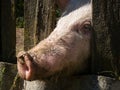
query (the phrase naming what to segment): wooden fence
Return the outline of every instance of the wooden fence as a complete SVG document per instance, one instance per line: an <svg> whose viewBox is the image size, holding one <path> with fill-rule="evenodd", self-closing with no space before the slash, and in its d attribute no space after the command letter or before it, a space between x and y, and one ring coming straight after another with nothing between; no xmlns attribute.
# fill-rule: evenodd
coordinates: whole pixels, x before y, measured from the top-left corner
<svg viewBox="0 0 120 90"><path fill-rule="evenodd" d="M5 62L10 62L14 63L15 61L15 53L16 49L15 51L16 39L16 27L15 22L16 24L15 19L15 4L14 0L7 0L9 1L5 0L1 0L1 24L0 35L1 33L0 38L0 60L1 60Z"/></svg>
<svg viewBox="0 0 120 90"><path fill-rule="evenodd" d="M92 74L96 74L110 76L114 77L119 79L120 73L120 22L120 1L118 0L94 0L92 1L93 5L93 20L92 18L94 31L93 33L92 46L91 54L92 52L91 68L91 72ZM24 30L25 28L24 39L24 49L27 50L34 46L41 40L47 36L48 36L55 26L56 20L56 9L55 0L24 0L24 13L25 25ZM0 60L4 62L12 62L10 63L16 62L15 59L15 54L16 38L16 34L15 27L16 29L15 22L15 0L2 0L1 3L1 28L0 32L1 36L0 41L1 42L0 47ZM55 89L52 89L52 87L48 87L48 89L43 88L48 85L49 86L54 86L54 84L56 84L49 81L48 80L46 85L44 82L38 81L40 83L33 83L38 85L39 88L38 84L42 83L41 85L45 85L42 87L43 89L35 89L38 90L65 90L67 89L64 88L69 86L67 86L62 85L60 83L64 82L64 80L62 78L58 84L57 83L58 88L54 87ZM81 79L74 80L69 78L68 81L72 81L74 82L75 86L71 83L68 82L68 85L75 87L77 86L75 85L82 86L78 84L83 84L81 83L75 83L76 82L81 82ZM30 88L31 82L29 82L29 83L25 81L26 88ZM95 89L91 88L93 89L83 89L86 90L109 90L109 88L107 89L98 89L100 88ZM0 79L0 81L2 81L2 85L0 82L0 87L2 87L3 83L6 85L2 79ZM1 78L4 73L0 72L0 78ZM90 79L86 78L83 80L88 80L89 83L89 81L92 77ZM18 88L16 89L12 88L12 90L18 90ZM80 90L79 86L76 90ZM73 89L68 88L67 90L71 90ZM26 90L33 90L31 89L23 89ZM59 88L60 87L62 89L56 89ZM97 77L96 81L99 78ZM65 81L67 83L67 82L66 78ZM111 82L113 81L110 78ZM50 82L53 84L50 85ZM116 90L115 89L112 89L112 90ZM117 90L119 90L120 89L116 89Z"/></svg>

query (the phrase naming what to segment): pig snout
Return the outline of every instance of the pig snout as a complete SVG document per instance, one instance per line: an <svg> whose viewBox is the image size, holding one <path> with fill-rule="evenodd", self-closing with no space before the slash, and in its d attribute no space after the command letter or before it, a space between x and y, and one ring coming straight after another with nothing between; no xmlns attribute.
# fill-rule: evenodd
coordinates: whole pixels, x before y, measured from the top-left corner
<svg viewBox="0 0 120 90"><path fill-rule="evenodd" d="M35 68L35 64L34 59L33 61L34 56L31 56L29 53L22 51L18 53L17 58L17 66L20 77L21 77L26 80L32 80L34 75L36 74L34 72Z"/></svg>

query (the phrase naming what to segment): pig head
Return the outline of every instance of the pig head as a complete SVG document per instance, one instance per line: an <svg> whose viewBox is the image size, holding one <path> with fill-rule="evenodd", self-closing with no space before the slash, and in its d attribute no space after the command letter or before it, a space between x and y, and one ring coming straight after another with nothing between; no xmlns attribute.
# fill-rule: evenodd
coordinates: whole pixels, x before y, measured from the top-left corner
<svg viewBox="0 0 120 90"><path fill-rule="evenodd" d="M55 75L59 74L62 76L66 76L73 75L73 74L86 72L86 67L87 69L89 65L88 64L89 60L88 59L90 56L90 48L91 32L92 28L91 24L91 20L92 16L91 15L92 11L91 8L91 4L90 0L58 0L60 3L62 9L64 9L64 11L61 17L57 23L56 27L50 35L45 39L40 42L34 47L28 51L25 52L25 51L20 52L17 57L17 64L18 72L21 77L26 80L30 80L43 79L51 77Z"/></svg>

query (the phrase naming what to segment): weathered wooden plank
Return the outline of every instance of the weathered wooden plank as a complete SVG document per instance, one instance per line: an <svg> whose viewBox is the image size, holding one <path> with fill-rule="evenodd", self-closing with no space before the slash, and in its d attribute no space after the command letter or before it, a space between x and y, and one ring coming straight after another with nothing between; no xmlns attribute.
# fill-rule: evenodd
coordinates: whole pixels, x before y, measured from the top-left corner
<svg viewBox="0 0 120 90"><path fill-rule="evenodd" d="M0 43L1 41L0 52L0 59L7 62L16 62L14 61L15 57L15 53L16 49L15 51L16 39L16 32L15 17L15 0L1 0L1 28L0 32L1 36Z"/></svg>
<svg viewBox="0 0 120 90"><path fill-rule="evenodd" d="M25 28L24 35L24 49L27 50L34 46L34 41L35 27L35 23L36 9L37 0L24 0L24 17L25 25L24 30Z"/></svg>
<svg viewBox="0 0 120 90"><path fill-rule="evenodd" d="M115 80L115 79L103 76L88 75L88 76L73 77L61 78L62 79L56 78L55 80L55 78L50 80L40 81L31 81L33 82L26 81L24 82L25 84L24 90L34 90L32 89L37 90L119 90L120 88L120 82L119 80Z"/></svg>
<svg viewBox="0 0 120 90"><path fill-rule="evenodd" d="M114 74L115 76L119 76L120 74L120 1L118 0L93 0L93 22L95 33L95 39L96 47L94 49L95 51L93 56L94 61L93 68L93 72L96 72L100 74L108 74L106 75Z"/></svg>
<svg viewBox="0 0 120 90"><path fill-rule="evenodd" d="M45 1L41 0L25 0L25 12L24 10L25 16L25 50L27 50L34 46L35 45L41 40L43 39L50 34L50 33L53 29L55 25L55 0L43 0Z"/></svg>
<svg viewBox="0 0 120 90"><path fill-rule="evenodd" d="M120 90L120 81L113 78L102 76L91 75L77 76L70 77L58 78L60 77L56 78L52 78L48 80L42 80L30 81L26 81L22 82L24 81L17 75L17 71L16 66L15 64L6 63L2 62L0 62L0 90Z"/></svg>

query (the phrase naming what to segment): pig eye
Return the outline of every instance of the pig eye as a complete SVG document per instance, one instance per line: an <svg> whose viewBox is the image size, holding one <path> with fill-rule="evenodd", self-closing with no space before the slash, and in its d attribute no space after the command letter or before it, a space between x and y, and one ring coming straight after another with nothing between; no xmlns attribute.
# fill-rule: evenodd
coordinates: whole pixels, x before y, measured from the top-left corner
<svg viewBox="0 0 120 90"><path fill-rule="evenodd" d="M84 33L84 34L88 33L91 29L92 28L91 23L90 21L86 21L81 24L82 25L77 24L74 28L77 33Z"/></svg>
<svg viewBox="0 0 120 90"><path fill-rule="evenodd" d="M89 21L84 22L81 26L82 26L81 31L83 33L87 35L89 34L92 29L91 22Z"/></svg>
<svg viewBox="0 0 120 90"><path fill-rule="evenodd" d="M91 24L89 23L87 23L83 25L83 29L86 30L91 30Z"/></svg>

